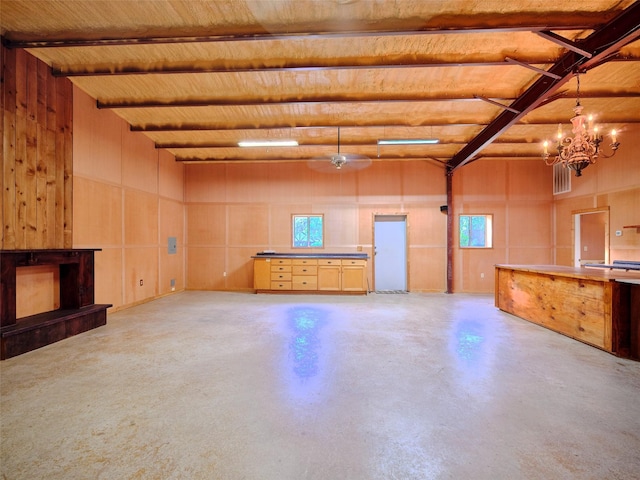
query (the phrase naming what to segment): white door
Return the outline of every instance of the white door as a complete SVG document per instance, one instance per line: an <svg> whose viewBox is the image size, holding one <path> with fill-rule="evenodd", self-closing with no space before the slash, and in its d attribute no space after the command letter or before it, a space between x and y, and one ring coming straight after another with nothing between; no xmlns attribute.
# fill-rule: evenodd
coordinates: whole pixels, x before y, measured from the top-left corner
<svg viewBox="0 0 640 480"><path fill-rule="evenodd" d="M407 219L405 215L374 215L374 278L376 291L407 291Z"/></svg>

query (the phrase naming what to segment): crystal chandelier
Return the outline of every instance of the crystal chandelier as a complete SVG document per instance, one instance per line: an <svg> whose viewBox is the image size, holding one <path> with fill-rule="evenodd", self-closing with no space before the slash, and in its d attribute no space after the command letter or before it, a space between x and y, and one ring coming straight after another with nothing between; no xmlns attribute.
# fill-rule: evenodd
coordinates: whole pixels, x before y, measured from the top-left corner
<svg viewBox="0 0 640 480"><path fill-rule="evenodd" d="M582 113L583 108L580 103L580 80L578 72L576 72L577 86L577 94L576 105L573 109L575 117L571 118L573 137L563 137L562 125L558 124L557 143L557 155L551 156L548 151L549 141L543 141L544 150L543 157L546 164L550 166L560 163L565 167L574 170L577 177L581 176L581 171L591 164L595 163L598 157L610 158L615 154L620 144L617 140L616 130L611 130L611 153L608 155L602 152L600 148L603 138L598 129L594 124L592 115L587 116Z"/></svg>

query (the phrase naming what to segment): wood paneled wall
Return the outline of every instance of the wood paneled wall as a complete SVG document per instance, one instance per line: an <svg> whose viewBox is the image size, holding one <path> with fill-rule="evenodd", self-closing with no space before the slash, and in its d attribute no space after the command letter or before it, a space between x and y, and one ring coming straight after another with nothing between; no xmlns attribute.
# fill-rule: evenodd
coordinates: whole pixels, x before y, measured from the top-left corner
<svg viewBox="0 0 640 480"><path fill-rule="evenodd" d="M507 159L493 160L488 159L474 162L454 172L453 180L454 234L454 292L492 293L495 285L495 264L552 264L553 236L552 222L553 216L552 170L540 160ZM459 249L458 223L460 214L493 214L493 247L489 249Z"/></svg>
<svg viewBox="0 0 640 480"><path fill-rule="evenodd" d="M572 177L572 187L571 192L559 195L554 199L555 235L555 264L572 266L574 261L574 224L573 213L608 207L609 211L609 260L627 260L640 261L640 229L623 227L633 225L640 225L640 157L638 153L640 146L640 125L626 125L619 137L621 144L615 157L598 159L597 164L587 167L580 178ZM620 236L616 235L617 231L621 232Z"/></svg>
<svg viewBox="0 0 640 480"><path fill-rule="evenodd" d="M52 77L48 66L22 49L6 49L3 45L1 49L2 65L2 80L0 133L3 139L2 160L2 227L1 248L8 250L21 249L72 248L72 170L73 164L72 121L72 85L68 79Z"/></svg>
<svg viewBox="0 0 640 480"><path fill-rule="evenodd" d="M74 223L73 242L74 248L100 248L95 257L95 293L97 303L111 303L115 311L174 292L184 290L184 166L165 150L157 150L152 141L140 132L131 132L127 123L111 111L97 109L94 100L76 87L74 93ZM177 254L168 254L168 236L177 238Z"/></svg>

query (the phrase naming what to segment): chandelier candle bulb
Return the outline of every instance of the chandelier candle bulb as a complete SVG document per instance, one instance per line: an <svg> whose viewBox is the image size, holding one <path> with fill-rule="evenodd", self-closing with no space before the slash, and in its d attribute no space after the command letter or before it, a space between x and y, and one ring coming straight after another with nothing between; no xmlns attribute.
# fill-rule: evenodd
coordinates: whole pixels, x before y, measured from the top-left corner
<svg viewBox="0 0 640 480"><path fill-rule="evenodd" d="M543 143L544 150L544 154L547 155L548 153L548 141L545 140Z"/></svg>
<svg viewBox="0 0 640 480"><path fill-rule="evenodd" d="M614 128L611 132L612 141L615 145L617 137L617 133L615 129Z"/></svg>

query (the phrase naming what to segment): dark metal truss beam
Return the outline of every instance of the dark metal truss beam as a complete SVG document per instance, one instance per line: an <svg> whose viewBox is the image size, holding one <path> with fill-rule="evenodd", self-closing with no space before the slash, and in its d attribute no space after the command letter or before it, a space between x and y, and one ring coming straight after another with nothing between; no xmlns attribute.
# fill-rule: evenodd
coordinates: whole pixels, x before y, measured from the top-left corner
<svg viewBox="0 0 640 480"><path fill-rule="evenodd" d="M448 169L452 171L474 160L476 155L509 127L516 123L528 113L539 106L546 98L554 93L572 77L576 70L584 71L598 64L604 59L626 45L640 38L640 1L633 4L608 23L587 37L580 45L586 52L592 52L590 59L573 51L566 52L548 71L561 78L557 79L544 75L535 82L517 99L509 107L522 113L517 114L510 110L505 110L497 117L448 162Z"/></svg>

